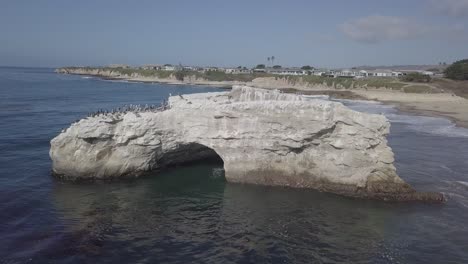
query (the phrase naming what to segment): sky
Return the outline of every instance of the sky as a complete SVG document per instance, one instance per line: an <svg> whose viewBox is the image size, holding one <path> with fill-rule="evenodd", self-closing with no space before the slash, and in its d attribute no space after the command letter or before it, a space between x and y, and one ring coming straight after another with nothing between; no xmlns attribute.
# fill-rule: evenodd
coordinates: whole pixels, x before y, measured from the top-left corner
<svg viewBox="0 0 468 264"><path fill-rule="evenodd" d="M174 64L212 66L244 66L251 67L257 64L268 64L267 57L275 56L274 64L285 66L345 67L358 66L434 64L468 58L468 0L393 0L389 1L365 0L330 0L326 1L302 0L270 0L266 1L244 0L227 1L219 0L173 0L169 1L147 0L132 1L84 0L77 1L67 0L0 0L0 65L46 67L121 64L137 65L148 64Z"/></svg>

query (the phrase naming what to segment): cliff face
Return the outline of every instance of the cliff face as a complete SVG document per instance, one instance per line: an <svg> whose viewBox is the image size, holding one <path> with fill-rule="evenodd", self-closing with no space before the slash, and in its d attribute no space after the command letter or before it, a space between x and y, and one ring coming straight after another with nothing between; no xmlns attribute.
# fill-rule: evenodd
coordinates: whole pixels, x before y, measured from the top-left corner
<svg viewBox="0 0 468 264"><path fill-rule="evenodd" d="M56 175L70 179L104 179L126 177L137 177L149 171L162 169L171 165L216 156L223 159L226 179L231 182L310 188L351 196L395 200L442 199L439 195L417 193L396 174L392 150L387 145L386 135L389 131L389 124L385 117L352 111L339 103L308 98L301 96L245 87L235 87L229 92L184 95L169 98L170 109L158 112L142 111L101 115L84 119L76 123L52 140L50 153L53 163L53 170Z"/></svg>
<svg viewBox="0 0 468 264"><path fill-rule="evenodd" d="M68 68L62 68L56 69L56 73L64 74L85 75L98 77L106 79L116 79L133 81L138 82L154 82L174 84L188 84L199 85L230 86L235 85L244 84L244 82L234 81L211 81L196 75L187 75L183 77L183 80L178 80L174 74L169 72L165 72L164 77L160 77L153 75L145 75L135 72L130 71L131 73L127 74L118 69L100 68L74 67Z"/></svg>
<svg viewBox="0 0 468 264"><path fill-rule="evenodd" d="M307 82L300 78L297 80L293 80L289 78L278 76L280 77L263 77L254 79L252 82L248 83L248 85L253 87L267 89L281 89L288 88L300 90L303 89L309 89L326 90L333 89L334 85L330 86L325 83L320 84L318 83L311 83ZM342 88L341 86L336 88Z"/></svg>
<svg viewBox="0 0 468 264"><path fill-rule="evenodd" d="M288 78L283 76L269 77L258 77L249 82L241 81L211 81L196 75L190 75L184 76L183 80L178 80L174 74L169 74L165 77L162 78L157 76L146 76L137 72L133 72L129 74L122 73L120 69L98 68L76 67L71 67L69 68L60 68L56 70L57 73L66 74L86 75L112 79L118 79L145 82L156 82L176 84L214 85L219 86L246 85L253 87L267 89L279 89L290 88L300 90L316 89L317 90L344 89L345 87L338 84L332 83L328 86L327 83L311 83L306 81L301 78Z"/></svg>
<svg viewBox="0 0 468 264"><path fill-rule="evenodd" d="M176 82L177 80L174 75L170 74L165 78L159 78L155 76L148 77L135 72L128 74L123 73L117 69L101 68L74 67L70 68L60 68L56 70L57 73L64 74L70 74L81 75L94 76L103 78L116 79L122 79L126 80L133 79L141 79L142 81L146 79L150 80L159 81L171 81Z"/></svg>

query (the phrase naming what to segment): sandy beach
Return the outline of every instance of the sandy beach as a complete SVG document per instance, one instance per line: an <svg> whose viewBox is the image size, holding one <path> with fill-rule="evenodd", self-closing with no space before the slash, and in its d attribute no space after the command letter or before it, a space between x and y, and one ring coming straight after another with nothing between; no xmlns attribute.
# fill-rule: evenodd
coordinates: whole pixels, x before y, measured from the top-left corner
<svg viewBox="0 0 468 264"><path fill-rule="evenodd" d="M397 105L400 110L416 114L442 117L449 118L459 126L468 128L468 100L450 93L424 94L419 94L405 93L397 91L385 90L353 90L354 93L369 100L374 100Z"/></svg>

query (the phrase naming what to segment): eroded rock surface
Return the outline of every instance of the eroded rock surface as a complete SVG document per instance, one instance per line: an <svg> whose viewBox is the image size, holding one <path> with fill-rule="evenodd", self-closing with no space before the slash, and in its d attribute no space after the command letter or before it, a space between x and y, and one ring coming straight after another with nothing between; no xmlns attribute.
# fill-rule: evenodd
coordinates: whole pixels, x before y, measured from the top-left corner
<svg viewBox="0 0 468 264"><path fill-rule="evenodd" d="M53 171L56 175L70 179L105 179L127 177L137 177L150 171L161 169L171 165L218 155L223 160L227 182L232 182L310 188L351 196L375 198L389 200L434 200L443 199L440 194L416 192L397 175L392 150L387 144L386 136L389 132L389 123L384 116L356 112L339 103L316 99L310 99L303 96L239 86L228 92L182 95L169 98L170 109L160 112L133 112L109 114L86 118L74 124L51 141L50 155L53 162Z"/></svg>

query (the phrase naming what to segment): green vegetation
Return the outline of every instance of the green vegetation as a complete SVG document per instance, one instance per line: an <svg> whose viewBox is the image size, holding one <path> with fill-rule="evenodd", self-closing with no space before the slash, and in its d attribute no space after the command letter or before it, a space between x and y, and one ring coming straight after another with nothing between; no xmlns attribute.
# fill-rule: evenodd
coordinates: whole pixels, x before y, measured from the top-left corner
<svg viewBox="0 0 468 264"><path fill-rule="evenodd" d="M398 79L394 78L387 78L384 77L380 78L369 78L356 80L356 86L365 87L381 88L385 88L395 90L401 90L405 84L398 81Z"/></svg>
<svg viewBox="0 0 468 264"><path fill-rule="evenodd" d="M432 88L428 86L424 85L411 85L403 87L403 91L406 93L432 93L434 92Z"/></svg>
<svg viewBox="0 0 468 264"><path fill-rule="evenodd" d="M434 73L438 73L442 70L438 68L431 68L426 70Z"/></svg>
<svg viewBox="0 0 468 264"><path fill-rule="evenodd" d="M401 80L407 82L423 82L427 83L431 81L431 77L429 75L425 75L420 73L414 72L415 73L410 73L401 77Z"/></svg>
<svg viewBox="0 0 468 264"><path fill-rule="evenodd" d="M300 82L307 83L311 85L318 84L325 85L330 87L337 88L351 89L357 87L387 88L391 89L400 90L405 84L400 82L395 78L370 78L362 79L342 78L338 78L319 76L309 75L304 76L292 76L278 77L281 78L285 78L293 84Z"/></svg>
<svg viewBox="0 0 468 264"><path fill-rule="evenodd" d="M93 70L98 69L102 71L107 71L115 73L122 77L141 76L149 78L157 78L164 79L172 77L182 82L187 76L195 79L218 82L227 81L250 82L256 78L265 77L273 77L276 79L285 79L292 84L326 85L326 86L338 89L351 89L359 87L364 88L384 88L398 90L403 90L403 87L408 85L398 80L398 78L367 78L360 79L344 78L337 78L311 75L297 76L282 76L263 73L237 74L230 74L219 71L209 71L205 72L191 71L168 71L149 69L148 70L137 68L109 68L111 67L97 68L69 67L69 69L84 69ZM414 90L420 90L423 88L409 88L405 91L411 92Z"/></svg>
<svg viewBox="0 0 468 264"><path fill-rule="evenodd" d="M274 65L273 68L275 69L279 69L283 67L280 65Z"/></svg>
<svg viewBox="0 0 468 264"><path fill-rule="evenodd" d="M174 72L170 71L154 70L149 69L129 68L112 68L104 67L106 68L101 68L101 70L107 70L107 71L119 73L121 75L127 75L129 76L133 74L137 74L146 77L169 78Z"/></svg>
<svg viewBox="0 0 468 264"><path fill-rule="evenodd" d="M174 73L175 78L179 81L183 81L185 76L186 76L186 72L184 71L178 71Z"/></svg>
<svg viewBox="0 0 468 264"><path fill-rule="evenodd" d="M311 70L314 68L308 65L304 65L306 66L302 66L301 69L304 70Z"/></svg>
<svg viewBox="0 0 468 264"><path fill-rule="evenodd" d="M341 78L337 78L321 76L309 75L304 76L291 76L275 77L278 78L285 78L293 84L302 82L311 85L325 85L333 88L340 89L338 88L350 89L359 87L380 88L385 88L397 90L401 90L406 84L399 82L399 80L395 78L367 78L363 79Z"/></svg>
<svg viewBox="0 0 468 264"><path fill-rule="evenodd" d="M272 75L264 73L241 74L227 74L224 72L213 71L209 71L209 72L202 73L196 72L192 72L190 73L200 79L204 79L210 81L219 81L217 82L226 81L230 81L249 82L256 78L263 77L271 77Z"/></svg>
<svg viewBox="0 0 468 264"><path fill-rule="evenodd" d="M444 72L446 77L453 80L468 80L468 59L464 59L466 60L461 60L454 63L448 67L447 68Z"/></svg>
<svg viewBox="0 0 468 264"><path fill-rule="evenodd" d="M265 67L266 69L265 64L259 64L254 68L257 69L265 69Z"/></svg>
<svg viewBox="0 0 468 264"><path fill-rule="evenodd" d="M430 84L433 86L437 88L438 90L443 91L448 91L453 93L457 95L458 96L468 99L468 80L462 81L451 80L446 78L434 78L432 83Z"/></svg>

